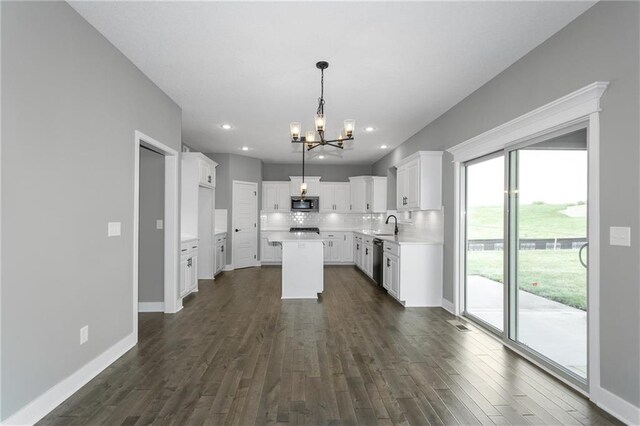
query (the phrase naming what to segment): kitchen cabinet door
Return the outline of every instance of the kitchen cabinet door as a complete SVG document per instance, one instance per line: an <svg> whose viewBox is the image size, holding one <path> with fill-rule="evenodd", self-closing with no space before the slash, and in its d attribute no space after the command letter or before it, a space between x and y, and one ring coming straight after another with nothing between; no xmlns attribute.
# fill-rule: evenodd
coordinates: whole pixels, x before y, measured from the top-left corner
<svg viewBox="0 0 640 426"><path fill-rule="evenodd" d="M266 212L273 212L278 210L277 206L278 200L278 188L277 184L268 182L264 182L262 186L262 210Z"/></svg>
<svg viewBox="0 0 640 426"><path fill-rule="evenodd" d="M349 211L359 213L362 212L366 212L367 184L364 178L359 178L355 179L350 179L350 205Z"/></svg>
<svg viewBox="0 0 640 426"><path fill-rule="evenodd" d="M291 209L291 205L290 184L286 182L282 182L284 183L279 183L275 185L277 194L276 201L276 211L281 212L289 212Z"/></svg>
<svg viewBox="0 0 640 426"><path fill-rule="evenodd" d="M188 291L198 291L198 279L197 275L198 265L198 257L197 252L191 255L190 275L189 278L190 278Z"/></svg>
<svg viewBox="0 0 640 426"><path fill-rule="evenodd" d="M399 258L394 256L389 256L390 266L390 282L391 290L392 294L396 296L396 298L400 299L400 279L399 272L400 274L399 263Z"/></svg>
<svg viewBox="0 0 640 426"><path fill-rule="evenodd" d="M369 276L372 276L373 250L373 246L371 245L366 244L362 247L364 248L364 253L363 268L364 272Z"/></svg>
<svg viewBox="0 0 640 426"><path fill-rule="evenodd" d="M338 183L334 185L334 210L337 212L350 212L350 185L347 183Z"/></svg>
<svg viewBox="0 0 640 426"><path fill-rule="evenodd" d="M188 258L185 257L181 258L180 269L180 290L179 292L180 296L184 296L186 294L187 282L188 278L189 280L188 273L188 264L187 259Z"/></svg>
<svg viewBox="0 0 640 426"><path fill-rule="evenodd" d="M267 237L262 235L261 240L261 260L264 262L270 262L275 261L275 254L273 249L273 245L269 243Z"/></svg>
<svg viewBox="0 0 640 426"><path fill-rule="evenodd" d="M346 263L350 263L354 261L353 238L353 233L344 233L342 238L341 245L341 261Z"/></svg>
<svg viewBox="0 0 640 426"><path fill-rule="evenodd" d="M404 168L398 168L397 172L396 181L396 204L397 210L402 210L406 209L405 203L407 188L406 190L407 182L407 170Z"/></svg>
<svg viewBox="0 0 640 426"><path fill-rule="evenodd" d="M320 183L320 204L319 208L320 212L335 212L335 185L328 183Z"/></svg>
<svg viewBox="0 0 640 426"><path fill-rule="evenodd" d="M405 186L406 196L406 202L405 207L411 209L417 209L420 205L420 160L416 159L406 165L406 182Z"/></svg>

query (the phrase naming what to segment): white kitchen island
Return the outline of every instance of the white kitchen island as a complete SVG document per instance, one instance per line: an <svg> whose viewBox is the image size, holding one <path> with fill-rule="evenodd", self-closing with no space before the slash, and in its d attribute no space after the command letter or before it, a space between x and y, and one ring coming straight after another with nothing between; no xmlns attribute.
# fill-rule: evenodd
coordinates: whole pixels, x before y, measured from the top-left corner
<svg viewBox="0 0 640 426"><path fill-rule="evenodd" d="M319 293L323 293L323 247L324 241L322 237L315 233L280 232L269 235L268 243L277 243L282 245L282 299L317 299Z"/></svg>

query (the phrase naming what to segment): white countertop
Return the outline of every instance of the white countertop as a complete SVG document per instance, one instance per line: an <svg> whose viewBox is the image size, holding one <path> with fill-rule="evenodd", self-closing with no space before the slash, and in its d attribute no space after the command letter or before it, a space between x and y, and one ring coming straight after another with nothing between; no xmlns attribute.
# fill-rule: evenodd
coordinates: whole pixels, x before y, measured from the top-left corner
<svg viewBox="0 0 640 426"><path fill-rule="evenodd" d="M400 234L396 236L387 236L377 235L371 231L364 230L362 231L353 231L353 232L370 237L379 239L385 241L402 245L405 244L422 244L437 245L441 245L444 243L440 240L423 237L418 237L407 235Z"/></svg>
<svg viewBox="0 0 640 426"><path fill-rule="evenodd" d="M351 232L378 239L398 244L419 244L442 245L443 243L442 239L425 237L402 234L402 233L397 236L384 236L376 235L375 232L367 230L341 229L327 229L323 228L319 230L321 233L332 232ZM288 229L262 229L261 232L282 234L280 233L289 234ZM318 239L322 239L320 235L316 234L310 234L315 236L315 238L310 237L308 238L288 238L288 240L294 241ZM276 241L273 237L269 235L268 240Z"/></svg>
<svg viewBox="0 0 640 426"><path fill-rule="evenodd" d="M268 236L267 239L269 243L278 242L292 242L307 241L311 242L315 241L320 242L324 242L324 239L319 235L315 233L303 232L298 232L294 233L290 232L275 232Z"/></svg>
<svg viewBox="0 0 640 426"><path fill-rule="evenodd" d="M181 241L182 243L186 242L195 241L199 240L199 238L195 236L186 234L182 234L181 237Z"/></svg>

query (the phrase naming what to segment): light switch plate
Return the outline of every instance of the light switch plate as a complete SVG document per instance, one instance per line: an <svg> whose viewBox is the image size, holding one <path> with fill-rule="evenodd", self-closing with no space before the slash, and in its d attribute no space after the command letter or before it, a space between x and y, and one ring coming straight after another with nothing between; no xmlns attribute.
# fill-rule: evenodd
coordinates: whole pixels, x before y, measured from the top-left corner
<svg viewBox="0 0 640 426"><path fill-rule="evenodd" d="M157 220L156 221L156 228L159 230L163 229L163 220L161 219Z"/></svg>
<svg viewBox="0 0 640 426"><path fill-rule="evenodd" d="M80 329L80 343L81 345L87 342L89 337L88 332L89 334L88 324Z"/></svg>
<svg viewBox="0 0 640 426"><path fill-rule="evenodd" d="M121 223L119 222L109 222L108 225L108 237L120 236L121 234Z"/></svg>
<svg viewBox="0 0 640 426"><path fill-rule="evenodd" d="M610 245L615 246L625 246L630 247L630 227L610 227Z"/></svg>

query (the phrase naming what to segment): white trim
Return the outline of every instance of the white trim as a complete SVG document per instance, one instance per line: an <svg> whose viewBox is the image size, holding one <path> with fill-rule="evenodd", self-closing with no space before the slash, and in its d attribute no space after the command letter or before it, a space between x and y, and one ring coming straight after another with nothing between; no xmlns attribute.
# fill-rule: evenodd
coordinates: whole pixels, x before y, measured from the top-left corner
<svg viewBox="0 0 640 426"><path fill-rule="evenodd" d="M2 423L6 425L30 425L34 424L40 420L59 405L128 351L137 344L137 337L135 333L131 333L68 377L55 385L8 418Z"/></svg>
<svg viewBox="0 0 640 426"><path fill-rule="evenodd" d="M457 315L455 312L455 308L454 303L447 300L443 298L441 303L442 307L450 313L457 316Z"/></svg>
<svg viewBox="0 0 640 426"><path fill-rule="evenodd" d="M140 175L139 154L140 146L146 146L165 156L165 194L164 217L164 313L176 313L181 308L181 300L178 296L180 238L179 219L179 152L137 130L134 133L134 199L133 242L133 332L136 336L137 342L138 320L138 271L139 205L140 201L139 186Z"/></svg>
<svg viewBox="0 0 640 426"><path fill-rule="evenodd" d="M138 302L138 312L164 312L164 302Z"/></svg>
<svg viewBox="0 0 640 426"><path fill-rule="evenodd" d="M598 396L598 400L596 403L599 407L628 425L640 425L640 409L627 401L602 388L597 389Z"/></svg>
<svg viewBox="0 0 640 426"><path fill-rule="evenodd" d="M600 98L608 86L608 82L597 81L576 91L525 114L497 127L472 138L446 150L452 154L455 162L463 162L501 150L525 138L529 138L558 126L562 126L574 120L586 117L593 113L600 111Z"/></svg>
<svg viewBox="0 0 640 426"><path fill-rule="evenodd" d="M391 166L397 168L415 159L424 157L428 156L437 157L443 157L443 151L418 151L400 160L396 163Z"/></svg>
<svg viewBox="0 0 640 426"><path fill-rule="evenodd" d="M232 263L230 264L226 264L223 269L223 271L233 271L235 269Z"/></svg>
<svg viewBox="0 0 640 426"><path fill-rule="evenodd" d="M588 333L587 340L588 379L589 383L590 399L599 405L601 384L600 355L600 236L600 175L599 171L600 149L600 136L599 113L595 112L589 115L587 131L588 165L588 209L587 213L588 241L589 245L588 252L587 323L587 329Z"/></svg>
<svg viewBox="0 0 640 426"><path fill-rule="evenodd" d="M588 231L589 246L588 293L588 378L589 398L595 403L600 405L603 393L600 384L600 340L599 317L600 233L599 162L600 132L599 120L600 100L609 83L605 82L595 82L583 88L462 143L448 150L454 156L455 184L455 227L454 278L455 312L462 312L464 305L461 295L464 294L462 275L462 264L464 244L464 196L461 163L512 147L524 141L579 123L586 123L588 135L589 174ZM539 364L511 345L507 339L498 339L505 345L536 364ZM549 369L542 367L546 371L560 379L574 388L576 387ZM624 407L621 403L612 403L613 408Z"/></svg>

